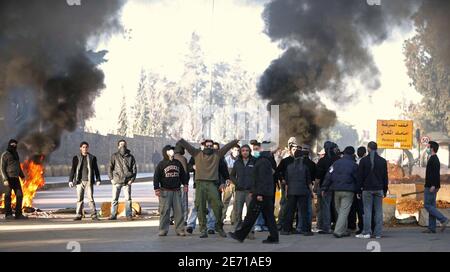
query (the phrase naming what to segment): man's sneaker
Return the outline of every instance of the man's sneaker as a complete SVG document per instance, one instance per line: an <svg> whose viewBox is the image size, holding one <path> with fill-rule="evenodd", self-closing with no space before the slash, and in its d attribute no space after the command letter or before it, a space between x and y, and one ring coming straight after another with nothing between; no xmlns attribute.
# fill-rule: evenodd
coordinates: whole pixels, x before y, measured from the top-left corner
<svg viewBox="0 0 450 272"><path fill-rule="evenodd" d="M82 217L80 216L75 216L77 217L73 218L73 221L78 221L82 220Z"/></svg>
<svg viewBox="0 0 450 272"><path fill-rule="evenodd" d="M178 231L177 236L186 236L186 233L183 231L179 232Z"/></svg>
<svg viewBox="0 0 450 272"><path fill-rule="evenodd" d="M262 232L263 230L261 226L257 225L255 227L255 231L258 232Z"/></svg>
<svg viewBox="0 0 450 272"><path fill-rule="evenodd" d="M446 219L446 221L442 223L441 224L441 232L444 232L449 222L449 219Z"/></svg>
<svg viewBox="0 0 450 272"><path fill-rule="evenodd" d="M280 242L278 240L266 239L267 240L263 240L262 243L269 244L277 244Z"/></svg>
<svg viewBox="0 0 450 272"><path fill-rule="evenodd" d="M228 233L228 237L229 237L241 243L243 242L243 240L239 239L234 232L230 232Z"/></svg>
<svg viewBox="0 0 450 272"><path fill-rule="evenodd" d="M205 230L204 233L203 231L199 237L202 238L207 238L208 236L207 232Z"/></svg>
<svg viewBox="0 0 450 272"><path fill-rule="evenodd" d="M5 218L5 220L10 220L14 219L14 216L12 215L6 215Z"/></svg>
<svg viewBox="0 0 450 272"><path fill-rule="evenodd" d="M113 216L111 216L107 219L110 220L117 220L117 217Z"/></svg>
<svg viewBox="0 0 450 272"><path fill-rule="evenodd" d="M191 227L187 227L186 229L186 233L187 231L190 235L191 234L193 233L193 228Z"/></svg>
<svg viewBox="0 0 450 272"><path fill-rule="evenodd" d="M313 236L314 234L314 233L310 231L308 232L303 233L304 236Z"/></svg>
<svg viewBox="0 0 450 272"><path fill-rule="evenodd" d="M289 235L292 234L288 231L280 231L280 235Z"/></svg>
<svg viewBox="0 0 450 272"><path fill-rule="evenodd" d="M304 233L300 230L295 229L295 230L292 231L291 234L302 234Z"/></svg>
<svg viewBox="0 0 450 272"><path fill-rule="evenodd" d="M167 236L167 232L165 231L160 231L158 235L161 236Z"/></svg>
<svg viewBox="0 0 450 272"><path fill-rule="evenodd" d="M28 219L28 217L21 214L16 216L15 215L15 219L19 220Z"/></svg>
<svg viewBox="0 0 450 272"><path fill-rule="evenodd" d="M332 234L330 233L332 232L328 231L319 230L318 233L321 234Z"/></svg>
<svg viewBox="0 0 450 272"><path fill-rule="evenodd" d="M356 238L365 239L370 239L371 237L371 235L369 234L361 234L363 233L359 234L355 236Z"/></svg>
<svg viewBox="0 0 450 272"><path fill-rule="evenodd" d="M266 226L264 226L262 227L263 231L269 231L269 228Z"/></svg>
<svg viewBox="0 0 450 272"><path fill-rule="evenodd" d="M431 230L427 228L426 230L422 231L422 233L430 234L434 233L433 234L437 232L435 230Z"/></svg>
<svg viewBox="0 0 450 272"><path fill-rule="evenodd" d="M218 233L220 237L226 238L227 236L224 230L222 228L221 230L217 230L217 234Z"/></svg>
<svg viewBox="0 0 450 272"><path fill-rule="evenodd" d="M215 233L215 231L213 230L208 230L207 233L211 235L214 235Z"/></svg>

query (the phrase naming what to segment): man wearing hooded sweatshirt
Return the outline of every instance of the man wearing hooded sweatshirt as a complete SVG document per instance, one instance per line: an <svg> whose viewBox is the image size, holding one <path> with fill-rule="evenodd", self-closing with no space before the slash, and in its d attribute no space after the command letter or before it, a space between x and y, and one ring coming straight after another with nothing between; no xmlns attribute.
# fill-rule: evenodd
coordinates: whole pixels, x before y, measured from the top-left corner
<svg viewBox="0 0 450 272"><path fill-rule="evenodd" d="M196 192L195 205L197 209L201 235L200 238L204 238L208 237L206 226L207 203L210 203L214 214L216 218L216 229L221 237L226 237L226 234L223 229L222 214L222 210L223 206L219 195L216 183L219 179L219 164L222 157L235 145L239 142L239 140L235 140L227 144L218 150L213 150L213 141L209 140L205 141L205 147L203 150L195 148L182 138L179 142L194 158L196 167L195 181L196 185ZM225 185L220 185L219 190L222 191Z"/></svg>
<svg viewBox="0 0 450 272"><path fill-rule="evenodd" d="M325 179L322 185L322 195L334 192L335 204L337 210L338 216L334 231L334 235L336 238L340 238L351 235L347 232L348 220L348 215L352 205L354 194L356 192L357 182L357 171L358 167L355 161L354 156L355 151L353 147L349 146L344 149L344 154L342 158L338 160L331 166Z"/></svg>
<svg viewBox="0 0 450 272"><path fill-rule="evenodd" d="M25 177L20 165L20 159L17 150L18 141L14 139L10 139L8 143L7 150L1 155L0 160L0 166L1 178L3 183L6 188L4 199L5 199L4 205L5 209L5 219L12 219L12 211L11 204L12 192L13 190L16 196L15 219L27 219L27 217L22 214L22 209L23 193L21 185L20 178L24 179Z"/></svg>
<svg viewBox="0 0 450 272"><path fill-rule="evenodd" d="M188 194L188 181L182 163L174 158L174 147L167 145L162 149L163 161L159 162L156 168L153 181L154 185L155 194L159 199L159 209L160 217L159 236L166 236L168 232L170 223L170 211L173 210L176 232L178 236L185 236L184 225L184 218L182 208L180 187L184 184L183 191Z"/></svg>
<svg viewBox="0 0 450 272"><path fill-rule="evenodd" d="M267 239L262 243L275 244L279 243L279 237L274 215L274 177L273 156L270 151L261 150L255 146L253 151L253 155L256 159L253 172L254 178L254 183L252 187L251 194L252 199L249 206L247 213L241 228L229 233L230 237L240 242L243 242L250 232L257 219L259 214L262 213L264 217L270 233Z"/></svg>
<svg viewBox="0 0 450 272"><path fill-rule="evenodd" d="M332 193L322 195L321 190L325 177L331 165L340 158L336 153L337 145L327 140L324 144L325 155L321 158L319 160L317 164L317 177L319 180L319 191L317 195L319 204L319 209L317 217L317 223L319 231L318 234L330 234L331 220L331 215L332 209L331 205L332 197Z"/></svg>
<svg viewBox="0 0 450 272"><path fill-rule="evenodd" d="M187 160L184 155L185 153L185 149L179 144L177 144L174 149L174 159L178 160L181 163L186 174L185 177L188 180L185 182L183 182L183 187L187 187L188 188L189 179L190 179L188 168L188 164ZM188 205L188 191L183 190L181 193L181 201L183 209L183 214L185 225L187 224L189 212Z"/></svg>
<svg viewBox="0 0 450 272"><path fill-rule="evenodd" d="M388 177L387 164L386 160L377 154L377 144L373 141L368 143L368 147L369 155L361 159L358 168L358 198L362 197L364 209L364 228L361 234L356 235L357 238L362 238L367 239L371 238L372 214L373 212L375 215L374 221L375 226L373 236L376 238L381 238L383 223L383 213L382 202L388 191Z"/></svg>
<svg viewBox="0 0 450 272"><path fill-rule="evenodd" d="M131 153L129 149L127 149L127 144L125 140L120 140L118 143L118 147L119 151L113 154L108 168L108 174L110 179L112 183L112 195L111 216L107 219L112 220L116 220L117 216L117 209L119 201L118 202L119 198L122 188L124 188L125 194L125 198L126 202L125 209L127 220L132 220L132 208L131 189L131 185L136 178L137 173L137 169L135 159Z"/></svg>
<svg viewBox="0 0 450 272"><path fill-rule="evenodd" d="M98 187L101 182L100 173L99 171L96 157L89 153L89 144L83 141L80 145L80 154L73 157L72 162L72 166L69 179L69 188L76 186L77 194L77 201L76 216L73 220L75 221L83 219L82 218L84 200L84 196L85 190L87 193L90 207L92 211L91 216L92 220L98 220L95 204L93 196L94 186L94 182Z"/></svg>
<svg viewBox="0 0 450 272"><path fill-rule="evenodd" d="M314 233L311 232L311 224L307 217L308 213L308 201L310 201L312 193L312 181L310 172L303 160L303 155L301 150L296 150L294 154L294 161L288 165L285 172L287 203L286 217L283 228L280 234L285 235L289 235L292 230L292 224L296 208L300 207L299 211L299 216L302 217L302 221L301 232L306 236L310 236Z"/></svg>

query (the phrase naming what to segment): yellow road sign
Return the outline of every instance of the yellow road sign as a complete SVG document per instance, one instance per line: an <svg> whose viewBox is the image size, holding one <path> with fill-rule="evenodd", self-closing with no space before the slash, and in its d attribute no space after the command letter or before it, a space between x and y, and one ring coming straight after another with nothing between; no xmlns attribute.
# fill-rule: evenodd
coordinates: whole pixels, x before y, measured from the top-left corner
<svg viewBox="0 0 450 272"><path fill-rule="evenodd" d="M377 120L377 144L379 148L396 149L413 149L413 120Z"/></svg>

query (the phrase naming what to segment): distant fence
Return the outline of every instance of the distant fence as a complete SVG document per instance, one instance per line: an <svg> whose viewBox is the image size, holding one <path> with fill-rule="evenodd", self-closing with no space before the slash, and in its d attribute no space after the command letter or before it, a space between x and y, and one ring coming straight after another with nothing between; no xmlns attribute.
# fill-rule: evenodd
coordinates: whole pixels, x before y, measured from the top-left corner
<svg viewBox="0 0 450 272"><path fill-rule="evenodd" d="M47 161L45 168L45 176L64 176L69 175L72 160L73 156L79 153L79 144L83 141L89 142L89 152L96 156L101 174L107 174L106 168L109 163L112 154L117 152L117 142L121 139L125 139L129 148L136 159L137 166L140 173L145 172L153 172L154 168L152 157L155 151L161 155L162 147L168 144L175 144L175 140L159 137L152 137L135 135L133 138L123 137L111 134L105 135L83 132L65 133L61 139L61 143L58 149L51 154ZM186 155L189 156L188 152Z"/></svg>

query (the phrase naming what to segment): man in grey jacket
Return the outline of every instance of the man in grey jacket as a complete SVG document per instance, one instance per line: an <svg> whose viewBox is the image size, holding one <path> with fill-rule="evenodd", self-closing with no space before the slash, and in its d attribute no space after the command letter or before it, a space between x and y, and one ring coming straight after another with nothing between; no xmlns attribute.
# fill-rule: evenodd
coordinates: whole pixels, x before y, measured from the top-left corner
<svg viewBox="0 0 450 272"><path fill-rule="evenodd" d="M136 178L137 173L137 169L135 159L131 153L129 149L127 149L127 144L125 140L120 140L118 143L118 147L119 151L113 154L111 158L110 164L108 168L108 174L112 184L112 196L111 215L108 220L117 220L117 214L118 202L120 194L122 188L124 188L126 204L125 205L125 211L127 220L132 220L132 208L131 189L131 185Z"/></svg>
<svg viewBox="0 0 450 272"><path fill-rule="evenodd" d="M96 157L89 153L89 144L83 141L80 145L80 154L73 157L72 164L69 180L69 187L72 188L76 185L77 195L77 201L76 216L73 221L81 220L83 211L84 197L85 191L87 192L90 206L92 212L91 216L92 220L98 220L93 193L94 189L93 188L94 182L99 187L101 180Z"/></svg>

